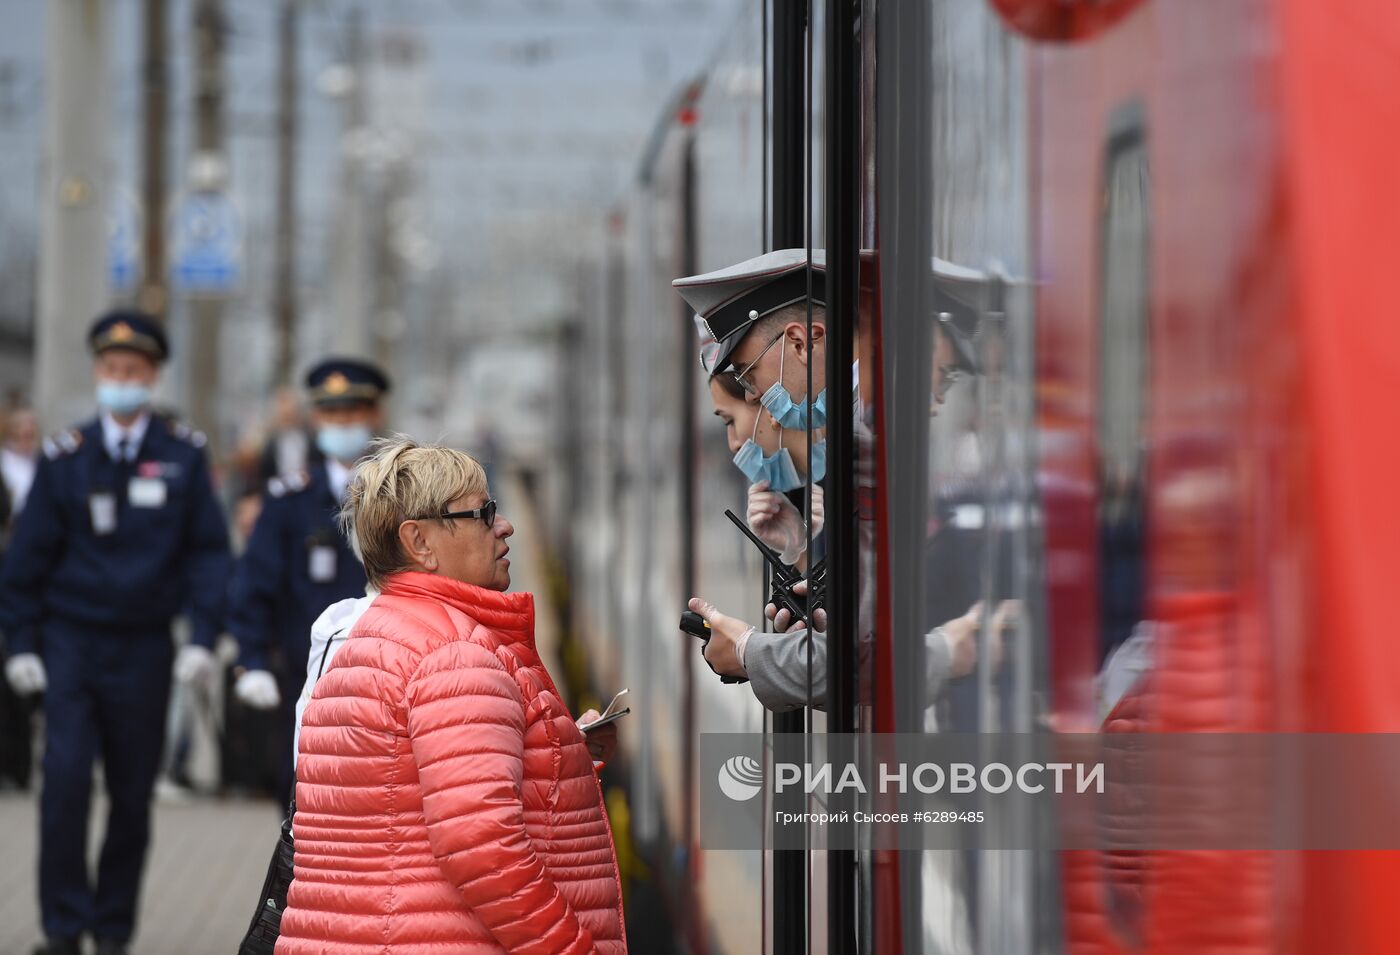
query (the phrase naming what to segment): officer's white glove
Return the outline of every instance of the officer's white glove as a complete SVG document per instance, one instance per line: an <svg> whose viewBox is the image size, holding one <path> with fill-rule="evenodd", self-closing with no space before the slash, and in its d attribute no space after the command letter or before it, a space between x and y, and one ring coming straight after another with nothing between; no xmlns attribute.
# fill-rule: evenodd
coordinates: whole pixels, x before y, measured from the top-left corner
<svg viewBox="0 0 1400 955"><path fill-rule="evenodd" d="M14 692L21 697L44 692L47 687L46 671L40 655L33 653L20 653L8 659L5 665L5 675Z"/></svg>
<svg viewBox="0 0 1400 955"><path fill-rule="evenodd" d="M768 546L779 553L780 559L787 564L795 564L806 547L807 529L797 508L781 493L770 490L766 480L749 486L747 520L754 533ZM820 533L824 523L824 495L820 484L812 488L811 534L814 538Z"/></svg>
<svg viewBox="0 0 1400 955"><path fill-rule="evenodd" d="M217 663L213 653L207 648L193 644L187 644L181 647L175 661L174 674L177 681L183 684L191 685L208 686L215 671Z"/></svg>
<svg viewBox="0 0 1400 955"><path fill-rule="evenodd" d="M280 702L280 695L275 677L267 670L249 670L240 675L234 686L235 696L244 704L255 709L268 710L276 708Z"/></svg>

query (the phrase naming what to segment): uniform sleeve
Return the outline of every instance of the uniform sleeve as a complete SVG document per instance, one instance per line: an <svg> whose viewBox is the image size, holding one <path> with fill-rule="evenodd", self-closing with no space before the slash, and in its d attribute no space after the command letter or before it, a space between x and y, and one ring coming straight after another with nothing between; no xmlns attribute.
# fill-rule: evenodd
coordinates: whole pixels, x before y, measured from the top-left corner
<svg viewBox="0 0 1400 955"><path fill-rule="evenodd" d="M745 669L755 696L769 711L782 712L810 705L819 710L825 710L827 689L826 670L826 634L805 629L786 633L753 633L745 649ZM811 649L810 704L808 685L808 645Z"/></svg>
<svg viewBox="0 0 1400 955"><path fill-rule="evenodd" d="M0 625L5 631L8 651L11 655L39 651L40 629L45 615L44 596L48 579L61 558L68 529L60 502L61 497L58 485L61 475L53 461L41 457L26 505L17 518L12 538L0 571Z"/></svg>
<svg viewBox="0 0 1400 955"><path fill-rule="evenodd" d="M222 509L216 497L204 451L198 450L192 475L190 512L187 519L184 550L188 609L192 627L191 640L197 645L212 649L220 632L231 565L227 529Z"/></svg>
<svg viewBox="0 0 1400 955"><path fill-rule="evenodd" d="M274 628L275 614L279 596L287 578L288 551L284 541L289 510L285 500L267 496L244 551L236 563L229 587L227 629L238 640L240 665L248 669L266 670L269 666L268 655L277 635Z"/></svg>
<svg viewBox="0 0 1400 955"><path fill-rule="evenodd" d="M595 951L593 942L535 852L524 827L522 788L525 722L523 700L514 680L483 650L458 644L441 652L482 654L482 665L438 670L415 678L408 687L408 731L419 775L429 842L443 872L505 950L516 955L571 955Z"/></svg>
<svg viewBox="0 0 1400 955"><path fill-rule="evenodd" d="M941 694L950 677L952 666L952 652L947 635L940 627L929 631L925 636L925 647L926 699L931 701Z"/></svg>

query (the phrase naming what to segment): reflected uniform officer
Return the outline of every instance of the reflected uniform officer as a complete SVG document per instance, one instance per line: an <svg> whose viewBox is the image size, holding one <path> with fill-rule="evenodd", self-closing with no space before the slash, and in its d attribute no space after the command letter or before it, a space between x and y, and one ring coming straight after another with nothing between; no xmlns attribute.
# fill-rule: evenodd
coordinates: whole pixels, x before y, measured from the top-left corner
<svg viewBox="0 0 1400 955"><path fill-rule="evenodd" d="M149 411L151 392L168 351L164 330L154 318L136 311L117 311L97 320L90 332L100 416L80 427L49 439L0 574L0 616L13 654L5 674L20 694L45 692L46 734L40 814L40 903L47 942L38 952L76 953L83 933L95 935L101 955L124 952L133 927L149 833L149 803L160 760L172 674L171 619L187 610L193 638L174 663L180 679L208 679L230 566L225 521L213 489L202 436L185 425ZM86 847L93 767L101 758L111 808L94 886L88 872Z"/></svg>
<svg viewBox="0 0 1400 955"><path fill-rule="evenodd" d="M241 672L234 691L243 703L262 709L281 708L278 779L282 797L291 797L294 704L305 681L311 627L323 610L342 599L363 596L367 585L363 568L338 528L337 515L354 465L382 424L381 398L391 387L385 374L369 362L351 359L330 359L317 364L306 377L318 450L325 458L307 471L272 479L246 550L238 562L230 589L228 629L239 640Z"/></svg>

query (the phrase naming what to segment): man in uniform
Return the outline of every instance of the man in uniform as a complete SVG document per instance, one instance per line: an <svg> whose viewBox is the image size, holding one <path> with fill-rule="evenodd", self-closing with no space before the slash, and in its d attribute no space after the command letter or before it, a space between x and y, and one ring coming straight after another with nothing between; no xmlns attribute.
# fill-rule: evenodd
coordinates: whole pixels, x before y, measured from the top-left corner
<svg viewBox="0 0 1400 955"><path fill-rule="evenodd" d="M823 249L813 250L810 269L806 249L778 250L711 273L679 279L673 283L715 341L703 351L702 362L709 373L731 375L750 401L760 403L777 424L800 435L808 426L819 430L826 426L825 270ZM698 596L688 606L708 621L712 634L704 654L711 667L723 675L747 677L755 696L769 709L781 710L801 706L807 702L807 630L791 634L763 632L721 612ZM821 706L825 688L825 639L821 633L812 643L812 701ZM800 514L779 500L777 509L792 523L800 524ZM756 523L754 531L767 540L765 528ZM807 322L810 296L811 328ZM808 391L808 372L814 398Z"/></svg>
<svg viewBox="0 0 1400 955"><path fill-rule="evenodd" d="M391 387L385 374L367 361L331 358L316 365L307 376L317 447L324 458L305 472L270 479L264 506L236 568L230 589L228 629L238 639L240 654L235 694L245 704L262 709L279 709L278 785L283 803L291 796L294 707L305 681L312 624L327 607L343 599L364 596L367 583L363 568L339 529L337 517L353 466L383 424L381 398Z"/></svg>
<svg viewBox="0 0 1400 955"><path fill-rule="evenodd" d="M96 937L99 955L120 955L132 934L149 833L149 804L161 757L172 672L171 619L186 610L192 625L192 638L175 661L176 676L183 680L208 679L215 665L211 649L219 632L230 562L225 521L213 489L202 434L150 410L151 392L169 348L160 322L139 311L114 311L99 319L90 330L99 414L93 421L48 440L0 574L0 616L12 654L6 665L6 677L19 694L45 693L46 735L40 808L40 905L47 942L36 951L50 955L79 953L83 933ZM86 846L94 759L101 758L111 807L94 886L88 870Z"/></svg>
<svg viewBox="0 0 1400 955"><path fill-rule="evenodd" d="M751 401L758 401L784 429L825 428L827 415L825 341L826 337L824 250L812 250L810 269L805 249L775 251L711 273L679 279L672 283L716 340L705 351L701 361L708 373L732 375ZM816 610L814 631L770 605L767 612L777 631L765 632L725 613L698 596L688 606L708 622L711 634L704 658L719 675L749 678L751 691L765 707L779 712L808 705L824 709L826 689L825 611ZM927 665L931 684L968 673L976 661L975 639L981 608L975 607L928 633ZM940 311L933 355L933 414L959 376L971 370L970 345L957 322L958 314ZM869 592L862 594L862 627L870 625ZM859 426L866 416L854 393L852 412ZM811 328L806 327L809 298L811 305ZM805 593L805 582L797 585L799 595ZM763 529L755 524L754 530L764 538Z"/></svg>

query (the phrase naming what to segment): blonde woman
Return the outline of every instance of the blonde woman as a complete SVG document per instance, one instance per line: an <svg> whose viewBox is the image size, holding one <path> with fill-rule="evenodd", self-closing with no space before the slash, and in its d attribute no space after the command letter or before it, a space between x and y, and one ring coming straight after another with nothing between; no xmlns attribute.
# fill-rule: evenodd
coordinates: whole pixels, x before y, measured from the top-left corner
<svg viewBox="0 0 1400 955"><path fill-rule="evenodd" d="M276 950L280 955L319 953L624 953L626 948L616 856L589 747L533 647L534 606L530 593L509 593L511 523L497 514L481 465L462 452L398 438L379 443L354 472L342 517L359 544L370 585L380 591L318 683L303 720L298 763L295 872Z"/></svg>

